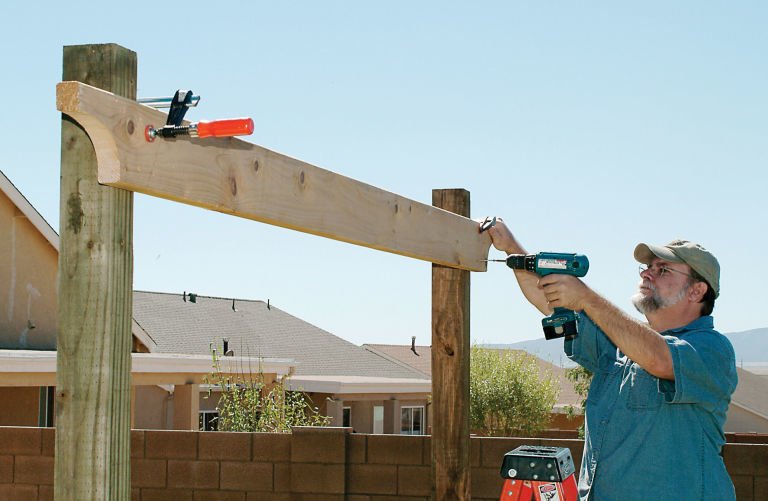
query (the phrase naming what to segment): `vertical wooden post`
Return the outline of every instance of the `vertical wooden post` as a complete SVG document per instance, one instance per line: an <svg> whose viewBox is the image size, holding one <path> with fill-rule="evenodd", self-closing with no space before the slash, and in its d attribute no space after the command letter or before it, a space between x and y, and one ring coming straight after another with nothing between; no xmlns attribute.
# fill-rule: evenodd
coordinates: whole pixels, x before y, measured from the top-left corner
<svg viewBox="0 0 768 501"><path fill-rule="evenodd" d="M55 500L76 500L93 499L129 500L131 496L130 482L131 336L132 296L132 193L98 185L96 158L90 139L83 129L68 116L62 115L61 151L60 246L58 285L58 314L55 477L54 484ZM129 98L136 99L137 54L114 44L63 47L63 80L77 80Z"/></svg>
<svg viewBox="0 0 768 501"><path fill-rule="evenodd" d="M438 500L470 500L469 417L470 297L470 272L432 264L432 400L433 426L431 439L433 474L432 498ZM466 217L470 215L470 199L468 191L461 189L433 190L433 205Z"/></svg>

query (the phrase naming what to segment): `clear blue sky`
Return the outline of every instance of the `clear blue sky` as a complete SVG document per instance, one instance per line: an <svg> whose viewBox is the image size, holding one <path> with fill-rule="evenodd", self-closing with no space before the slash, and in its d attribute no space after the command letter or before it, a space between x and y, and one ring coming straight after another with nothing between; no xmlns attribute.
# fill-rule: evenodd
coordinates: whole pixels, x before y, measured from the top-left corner
<svg viewBox="0 0 768 501"><path fill-rule="evenodd" d="M763 314L768 254L768 201L768 4L761 2L482 2L160 2L125 4L124 12L97 2L22 2L5 8L0 23L0 59L3 63L0 167L50 223L58 229L60 118L55 108L55 84L60 80L63 45L116 42L139 53L139 96L171 95L177 88L191 88L203 98L190 120L252 115L257 129L249 141L428 204L433 188L465 188L471 191L473 216L502 215L529 250L584 252L592 261L587 283L628 311L638 279L632 251L637 242L664 243L679 236L701 242L720 258L722 293L715 310L716 326L726 333L768 326ZM429 264L138 195L135 202L135 289L269 300L275 305L355 343L409 343L413 334L421 345L430 340L431 277ZM472 277L472 341L502 343L540 337L539 314L522 299L510 271L500 264Z"/></svg>

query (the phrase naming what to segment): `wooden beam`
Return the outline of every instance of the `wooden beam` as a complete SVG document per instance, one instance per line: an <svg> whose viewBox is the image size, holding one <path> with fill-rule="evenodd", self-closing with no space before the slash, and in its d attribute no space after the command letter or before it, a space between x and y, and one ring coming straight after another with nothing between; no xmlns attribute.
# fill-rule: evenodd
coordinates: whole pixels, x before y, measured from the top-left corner
<svg viewBox="0 0 768 501"><path fill-rule="evenodd" d="M478 234L476 223L468 218L417 202L235 138L225 138L157 140L151 144L144 139L146 125L162 126L166 120L164 113L78 82L61 82L57 88L57 108L71 116L86 129L95 146L101 183L262 222L461 269L485 272L490 239L486 234Z"/></svg>
<svg viewBox="0 0 768 501"><path fill-rule="evenodd" d="M432 269L432 413L433 423L431 443L432 463L432 499L470 500L470 464L469 387L470 339L470 272L433 264ZM433 190L433 205L464 215L470 214L470 198L467 190Z"/></svg>
<svg viewBox="0 0 768 501"><path fill-rule="evenodd" d="M55 469L54 490L56 500L110 499L127 500L131 499L130 473L132 258L132 193L99 185L97 181L97 158L87 132L65 114L62 118L61 158L60 247L59 254L57 368ZM133 99L136 93L137 63L136 53L113 44L64 47L63 76L64 80L80 80Z"/></svg>

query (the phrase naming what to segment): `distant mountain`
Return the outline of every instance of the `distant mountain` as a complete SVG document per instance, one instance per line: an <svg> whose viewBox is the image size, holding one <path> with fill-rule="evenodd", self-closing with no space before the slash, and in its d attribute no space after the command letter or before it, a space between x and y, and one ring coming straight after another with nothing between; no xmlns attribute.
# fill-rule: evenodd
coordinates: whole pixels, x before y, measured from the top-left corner
<svg viewBox="0 0 768 501"><path fill-rule="evenodd" d="M768 328L759 328L746 331L733 333L724 333L730 340L735 350L737 365L759 363L768 364ZM563 353L563 340L548 341L543 338L508 344L500 344L484 345L493 348L506 348L526 351L554 364L563 367L570 367L574 365Z"/></svg>
<svg viewBox="0 0 768 501"><path fill-rule="evenodd" d="M768 328L759 328L746 331L733 333L726 333L733 346L736 353L737 366L743 363L764 363L768 364Z"/></svg>
<svg viewBox="0 0 768 501"><path fill-rule="evenodd" d="M576 365L567 358L563 350L563 339L546 341L542 333L542 338L509 344L488 344L482 345L491 348L520 350L525 351L553 364L562 367L572 367Z"/></svg>

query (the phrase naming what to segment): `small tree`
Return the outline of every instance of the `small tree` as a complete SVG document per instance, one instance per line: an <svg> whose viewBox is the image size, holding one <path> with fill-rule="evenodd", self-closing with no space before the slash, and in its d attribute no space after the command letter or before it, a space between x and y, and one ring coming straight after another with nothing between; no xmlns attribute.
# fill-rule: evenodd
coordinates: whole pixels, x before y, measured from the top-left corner
<svg viewBox="0 0 768 501"><path fill-rule="evenodd" d="M321 415L307 395L303 392L286 390L286 377L270 385L267 384L260 364L256 373L241 367L235 375L223 372L221 367L222 361L212 349L214 372L205 380L219 391L220 396L217 407L218 415L216 421L217 431L276 432L290 432L292 426L327 426L330 421L329 417ZM210 396L214 388L209 391Z"/></svg>
<svg viewBox="0 0 768 501"><path fill-rule="evenodd" d="M566 378L574 383L574 389L581 398L580 406L583 414L586 403L586 399L593 374L588 370L580 365L573 368L566 369L565 374ZM575 406L568 405L566 409L569 418L573 418L576 412ZM582 424L579 428L579 437L584 439L584 425Z"/></svg>
<svg viewBox="0 0 768 501"><path fill-rule="evenodd" d="M559 391L559 386L551 373L541 374L534 356L521 352L493 350L473 346L471 351L470 374L470 417L472 429L489 436L533 435L546 428Z"/></svg>

